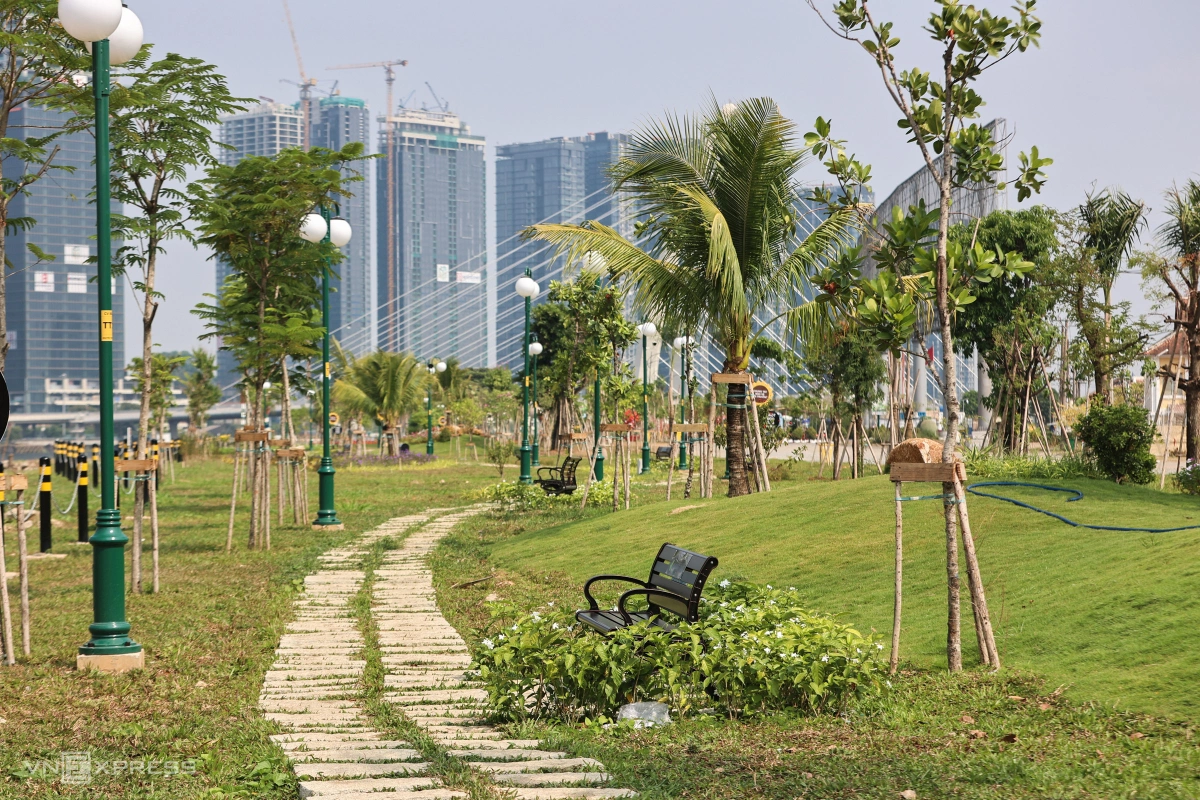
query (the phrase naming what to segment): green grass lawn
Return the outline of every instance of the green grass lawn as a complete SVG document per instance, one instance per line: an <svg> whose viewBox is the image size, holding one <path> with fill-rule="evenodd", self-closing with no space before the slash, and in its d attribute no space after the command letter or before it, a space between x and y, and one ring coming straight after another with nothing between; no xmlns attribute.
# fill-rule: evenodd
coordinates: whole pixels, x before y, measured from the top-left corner
<svg viewBox="0 0 1200 800"><path fill-rule="evenodd" d="M616 786L636 789L644 800L771 798L895 798L910 789L920 798L1200 798L1200 751L1194 740L1196 668L1196 531L1156 536L1085 531L998 501L973 498L969 505L1006 669L996 676L979 671L973 652L966 672L952 677L944 671L945 612L944 543L939 502L906 503L907 586L903 668L892 689L840 715L802 716L788 713L735 720L693 717L654 731L607 730L542 721L510 726L513 734L604 762ZM670 541L720 557L720 576L799 587L813 607L888 636L891 620L894 508L891 483L879 476L856 482L782 481L770 496L663 502L658 488L641 483L637 508L615 514L603 511L502 512L474 518L443 542L432 559L440 607L469 640L493 634L521 614L550 602L579 607L582 580L601 571L644 576L660 543ZM1012 494L1082 521L1164 527L1200 521L1200 504L1193 498L1084 480L1085 501L1067 505L1060 496L1016 489ZM975 644L966 615L968 649Z"/></svg>
<svg viewBox="0 0 1200 800"><path fill-rule="evenodd" d="M66 560L31 563L32 655L13 668L0 667L0 798L176 798L242 796L261 798L295 797L295 784L278 751L266 738L273 730L256 709L262 679L284 626L292 617L291 602L304 576L317 568L317 555L392 516L468 502L470 493L496 478L491 468L442 462L426 467L340 469L337 478L337 508L347 531L316 533L307 526L273 525L272 551L246 551L246 498L239 499L239 520L233 554L224 553L232 463L214 460L176 469L177 483L164 482L159 494L162 523L162 592L157 595L128 596L128 616L135 637L146 649L146 670L125 676L84 675L74 670L76 650L86 640L91 614L91 548L70 545L77 535L73 516L54 530L54 551L68 554ZM25 775L24 761L57 760L61 751L91 750L94 760L197 760L196 777L98 776L88 787L72 787ZM7 527L8 570L16 571L15 538L11 521ZM67 483L56 480L57 504L67 505ZM311 482L313 514L317 509L315 476ZM9 583L17 614L16 580Z"/></svg>
<svg viewBox="0 0 1200 800"><path fill-rule="evenodd" d="M1069 697L1135 710L1197 718L1200 712L1200 530L1155 535L1075 529L1045 516L994 500L971 496L969 508L1000 651L1006 665L1032 671L1057 684L1069 684ZM731 500L673 501L551 526L497 542L489 555L494 566L526 573L563 573L575 586L591 575L607 571L643 577L658 546L667 541L720 558L715 578L732 577L799 587L810 606L887 637L892 620L894 507L892 484L884 477L873 477L854 482L780 482L773 493ZM940 502L905 502L905 611L901 655L912 666L929 667L945 664L945 541ZM1200 523L1200 499L1096 481L1066 483L1085 492L1085 500L1067 504L1063 494L1013 488L1010 495L1087 523L1165 528ZM968 607L963 610L968 664L977 659ZM912 484L905 495L932 491Z"/></svg>

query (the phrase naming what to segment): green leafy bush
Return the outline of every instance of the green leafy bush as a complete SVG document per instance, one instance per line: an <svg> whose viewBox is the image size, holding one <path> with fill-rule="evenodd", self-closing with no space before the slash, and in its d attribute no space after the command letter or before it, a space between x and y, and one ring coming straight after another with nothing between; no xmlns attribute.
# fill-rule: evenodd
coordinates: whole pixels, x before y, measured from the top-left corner
<svg viewBox="0 0 1200 800"><path fill-rule="evenodd" d="M978 449L970 449L964 457L967 473L970 479L1016 480L1061 480L1075 478L1089 478L1102 479L1106 477L1090 455L1066 456L1057 459L1038 456L1023 456L1016 454L997 454Z"/></svg>
<svg viewBox="0 0 1200 800"><path fill-rule="evenodd" d="M1091 451L1100 470L1109 478L1117 483L1147 484L1153 480L1156 461L1150 450L1155 434L1147 409L1137 406L1094 403L1086 414L1076 422L1075 430Z"/></svg>
<svg viewBox="0 0 1200 800"><path fill-rule="evenodd" d="M1183 493L1194 495L1200 494L1200 464L1190 459L1189 459L1185 467L1181 468L1177 473L1172 476L1173 484Z"/></svg>
<svg viewBox="0 0 1200 800"><path fill-rule="evenodd" d="M497 503L510 510L542 510L567 507L579 507L582 500L583 487L581 483L573 495L549 496L539 486L531 484L523 484L518 481L503 481L497 484L483 488L474 495L476 499L486 502ZM602 507L605 503L605 497L611 505L612 481L594 482L589 490L588 507Z"/></svg>
<svg viewBox="0 0 1200 800"><path fill-rule="evenodd" d="M808 712L841 711L857 697L880 690L884 672L883 645L847 626L801 607L796 591L724 581L706 590L697 624L682 624L672 633L643 622L606 638L578 624L570 611L550 607L521 618L516 624L478 645L474 664L487 691L489 709L504 719L550 718L574 721L612 715L620 705L641 700L666 701L679 715L704 707L734 715L792 708Z"/></svg>

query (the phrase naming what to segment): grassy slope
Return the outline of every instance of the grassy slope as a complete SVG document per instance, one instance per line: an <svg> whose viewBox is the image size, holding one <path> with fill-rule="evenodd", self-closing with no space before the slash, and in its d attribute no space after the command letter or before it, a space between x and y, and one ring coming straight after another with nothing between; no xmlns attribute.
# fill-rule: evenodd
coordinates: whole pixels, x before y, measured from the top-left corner
<svg viewBox="0 0 1200 800"><path fill-rule="evenodd" d="M971 498L971 518L1002 656L1008 665L1034 670L1055 683L1069 683L1075 701L1093 700L1138 710L1196 717L1200 703L1193 690L1200 680L1196 656L1200 608L1200 530L1157 535L1092 531L1070 527L1047 517L994 500ZM490 557L496 566L527 572L565 571L576 582L600 571L642 576L659 544L668 541L720 557L717 575L798 586L812 606L886 635L891 627L894 512L891 483L876 476L857 482L781 482L774 493L732 500L676 501L534 531L497 543ZM906 561L903 656L921 667L944 663L945 619L945 547L939 502L905 503ZM1009 495L1088 523L1161 527L1200 523L1200 505L1195 498L1090 481L1064 483L1085 492L1085 500L1067 505L1063 495L1013 488ZM975 657L968 606L964 608L965 650ZM932 491L930 486L911 485L906 494ZM671 513L686 504L708 507Z"/></svg>
<svg viewBox="0 0 1200 800"><path fill-rule="evenodd" d="M91 616L91 548L70 546L75 536L74 517L54 530L54 551L68 554L66 560L31 563L32 656L11 669L0 666L0 798L115 797L193 797L216 787L264 798L296 796L288 774L282 786L268 786L251 774L256 763L271 761L273 770L282 770L282 757L266 737L272 730L256 708L262 677L292 609L295 585L316 568L318 554L390 517L430 507L463 503L470 491L495 480L495 471L476 466L340 469L337 479L337 509L348 530L342 533L310 531L309 527L274 526L270 553L245 549L246 503L242 498L233 554L224 553L232 464L213 460L177 470L178 483L164 483L159 494L162 523L162 593L129 597L127 617L147 654L145 671L119 677L75 672L75 650L85 641ZM97 777L90 787L64 787L53 781L21 776L23 760L57 759L60 751L91 750L94 759L200 759L199 775L195 778ZM15 538L11 522L7 527L8 569L16 571ZM65 507L67 484L56 479L56 501ZM315 476L310 483L312 511L317 509Z"/></svg>

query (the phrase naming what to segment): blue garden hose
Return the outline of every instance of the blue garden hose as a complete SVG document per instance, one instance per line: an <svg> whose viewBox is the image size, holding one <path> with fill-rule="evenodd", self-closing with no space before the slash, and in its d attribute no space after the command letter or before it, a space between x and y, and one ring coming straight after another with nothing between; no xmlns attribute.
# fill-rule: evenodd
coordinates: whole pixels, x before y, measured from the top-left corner
<svg viewBox="0 0 1200 800"><path fill-rule="evenodd" d="M1004 501L1051 517L1071 526L1097 530L1124 532L1167 533L1200 528L1200 525L1196 525L1157 529L1153 528L1106 526L1081 523L1044 509L1005 496L978 491L977 487L1000 486L1012 486L1033 488L1048 491L1074 494L1065 502L1074 502L1083 499L1083 493L1079 490L1033 483L1010 481L988 481L975 483L965 487L967 491L978 496Z"/></svg>

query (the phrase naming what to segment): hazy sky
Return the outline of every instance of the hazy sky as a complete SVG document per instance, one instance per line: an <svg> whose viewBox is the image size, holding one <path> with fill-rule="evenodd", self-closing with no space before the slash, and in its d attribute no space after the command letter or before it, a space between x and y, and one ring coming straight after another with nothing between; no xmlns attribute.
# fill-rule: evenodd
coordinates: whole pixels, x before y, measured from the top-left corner
<svg viewBox="0 0 1200 800"><path fill-rule="evenodd" d="M897 116L867 55L833 35L802 0L741 0L737 4L703 0L613 0L585 3L526 0L409 3L402 0L290 0L307 71L329 89L336 78L343 95L365 98L376 113L386 104L382 70L328 71L330 65L407 58L396 84L399 97L432 104L426 80L476 132L493 145L605 130L627 130L666 110L687 111L701 107L712 93L721 102L768 94L805 131L817 115L833 119L835 132L874 167L874 189L880 199L919 166L918 157L895 124ZM1016 135L1011 155L1034 144L1054 161L1041 201L1062 209L1078 203L1092 185L1116 185L1160 208L1163 189L1200 172L1200 107L1192 93L1200 66L1194 35L1200 27L1200 5L1191 0L1043 0L1039 12L1044 24L1042 49L1012 59L986 75L980 85L986 117L1005 116ZM126 0L144 21L148 41L159 49L208 59L228 75L235 94L294 102L297 90L280 79L299 80L281 0ZM171 350L194 347L202 326L187 312L213 285L213 268L204 255L174 243L161 273L166 306L158 316L158 343ZM895 20L901 65L935 68L921 23L933 4L927 0L875 0L877 15ZM1144 312L1137 278L1125 276L1119 289ZM1009 2L985 2L995 11L1007 10ZM811 179L821 180L821 167L813 165Z"/></svg>

